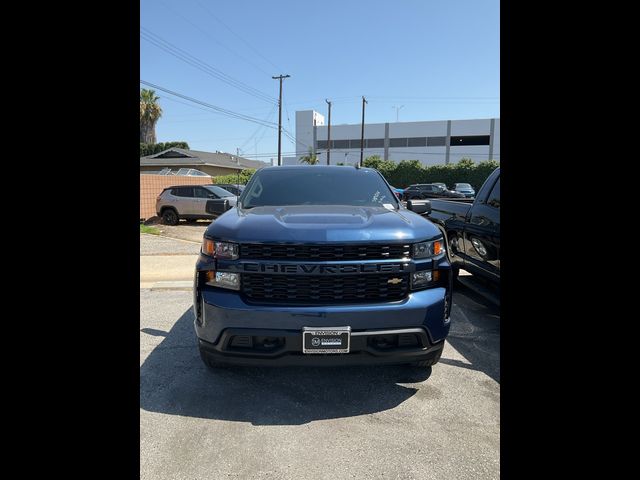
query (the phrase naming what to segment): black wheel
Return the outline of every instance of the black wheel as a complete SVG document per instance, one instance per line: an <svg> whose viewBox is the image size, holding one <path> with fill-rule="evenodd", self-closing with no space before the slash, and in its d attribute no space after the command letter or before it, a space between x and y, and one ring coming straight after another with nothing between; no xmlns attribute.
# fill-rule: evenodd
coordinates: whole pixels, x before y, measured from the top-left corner
<svg viewBox="0 0 640 480"><path fill-rule="evenodd" d="M170 208L166 209L162 212L162 220L164 224L169 225L177 225L179 221L179 217L177 213L174 209Z"/></svg>
<svg viewBox="0 0 640 480"><path fill-rule="evenodd" d="M444 341L441 347L441 348L433 353L431 358L423 361L417 362L412 363L411 365L417 367L430 367L438 363L441 357L442 352L444 347Z"/></svg>

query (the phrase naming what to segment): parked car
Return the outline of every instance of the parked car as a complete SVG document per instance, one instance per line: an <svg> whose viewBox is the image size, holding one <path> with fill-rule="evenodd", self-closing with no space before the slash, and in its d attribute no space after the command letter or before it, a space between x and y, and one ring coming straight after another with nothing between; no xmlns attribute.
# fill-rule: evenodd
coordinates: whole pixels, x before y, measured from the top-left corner
<svg viewBox="0 0 640 480"><path fill-rule="evenodd" d="M410 364L427 368L439 361L450 326L452 281L450 266L440 230L426 218L405 208L396 198L381 174L374 169L339 166L281 166L261 168L253 175L240 199L240 206L227 211L207 228L195 270L193 294L194 323L201 359L211 369L225 364L248 365L283 365L347 366L361 364Z"/></svg>
<svg viewBox="0 0 640 480"><path fill-rule="evenodd" d="M434 184L414 184L405 189L403 195L403 200L435 198L440 198L444 197L449 198L464 198L463 194L446 189Z"/></svg>
<svg viewBox="0 0 640 480"><path fill-rule="evenodd" d="M236 195L218 186L212 185L178 185L165 188L157 198L156 203L156 211L158 216L162 218L163 223L169 225L177 225L180 219L196 220L199 219L212 219L217 216L207 212L206 208L208 200L228 200L228 205L232 207L236 205Z"/></svg>
<svg viewBox="0 0 640 480"><path fill-rule="evenodd" d="M431 200L431 212L426 216L442 228L447 238L452 265L456 271L461 268L494 282L499 282L500 278L500 168L497 168L486 180L472 203L442 200Z"/></svg>
<svg viewBox="0 0 640 480"><path fill-rule="evenodd" d="M439 186L446 190L450 190L449 189L445 183L439 182L434 182L431 184L438 186Z"/></svg>
<svg viewBox="0 0 640 480"><path fill-rule="evenodd" d="M208 174L199 170L191 168L180 168L176 173L175 171L174 175L179 176L194 176L208 177L212 176Z"/></svg>
<svg viewBox="0 0 640 480"><path fill-rule="evenodd" d="M403 195L404 189L398 188L391 186L392 189L396 195L399 200L401 200Z"/></svg>
<svg viewBox="0 0 640 480"><path fill-rule="evenodd" d="M245 185L241 184L214 184L230 192L235 195L241 195L245 187Z"/></svg>
<svg viewBox="0 0 640 480"><path fill-rule="evenodd" d="M453 190L459 193L461 193L467 198L473 198L475 195L475 191L471 185L467 183L455 183L454 186Z"/></svg>

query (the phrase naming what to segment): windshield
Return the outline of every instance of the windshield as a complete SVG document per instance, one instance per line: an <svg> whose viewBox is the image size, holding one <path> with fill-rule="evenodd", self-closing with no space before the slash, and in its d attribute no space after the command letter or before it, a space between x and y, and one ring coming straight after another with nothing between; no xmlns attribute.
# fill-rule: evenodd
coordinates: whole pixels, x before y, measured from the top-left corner
<svg viewBox="0 0 640 480"><path fill-rule="evenodd" d="M455 188L466 189L471 189L471 188L470 184L464 183L460 183L462 184L457 184L457 187Z"/></svg>
<svg viewBox="0 0 640 480"><path fill-rule="evenodd" d="M220 197L226 197L235 196L234 194L218 186L213 186L209 185L203 187L207 189L215 194Z"/></svg>
<svg viewBox="0 0 640 480"><path fill-rule="evenodd" d="M241 198L243 208L250 208L262 206L309 205L388 206L399 209L397 198L377 171L358 169L346 166L333 168L314 166L304 167L267 169L256 172L244 191Z"/></svg>

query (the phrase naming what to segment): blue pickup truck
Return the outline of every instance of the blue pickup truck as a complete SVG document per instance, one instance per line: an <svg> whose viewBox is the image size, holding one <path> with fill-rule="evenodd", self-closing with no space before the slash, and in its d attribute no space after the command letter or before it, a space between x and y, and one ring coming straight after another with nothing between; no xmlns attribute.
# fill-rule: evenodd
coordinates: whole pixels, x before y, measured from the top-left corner
<svg viewBox="0 0 640 480"><path fill-rule="evenodd" d="M423 216L425 205L417 206L415 212L403 206L381 174L373 169L342 166L287 166L261 168L253 176L234 207L228 210L207 228L196 267L194 285L195 330L202 359L210 369L222 365L318 365L407 364L428 367L439 361L450 326L452 271L441 230Z"/></svg>

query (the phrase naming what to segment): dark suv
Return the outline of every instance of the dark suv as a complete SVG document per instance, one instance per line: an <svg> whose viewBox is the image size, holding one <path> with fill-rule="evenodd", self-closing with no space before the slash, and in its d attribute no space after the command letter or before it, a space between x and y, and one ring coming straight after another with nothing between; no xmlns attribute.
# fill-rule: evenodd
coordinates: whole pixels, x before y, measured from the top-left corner
<svg viewBox="0 0 640 480"><path fill-rule="evenodd" d="M464 198L466 195L446 189L439 185L435 184L414 184L405 189L403 195L403 200L436 198Z"/></svg>

